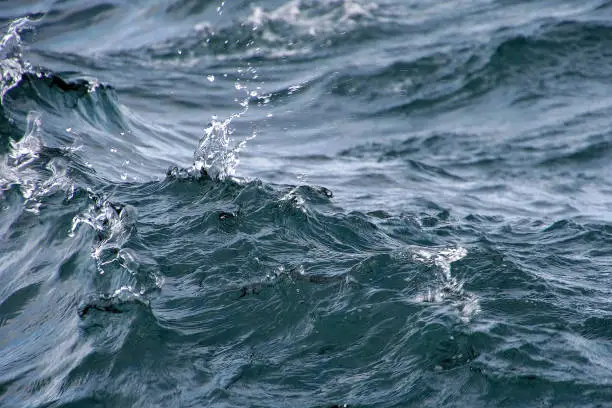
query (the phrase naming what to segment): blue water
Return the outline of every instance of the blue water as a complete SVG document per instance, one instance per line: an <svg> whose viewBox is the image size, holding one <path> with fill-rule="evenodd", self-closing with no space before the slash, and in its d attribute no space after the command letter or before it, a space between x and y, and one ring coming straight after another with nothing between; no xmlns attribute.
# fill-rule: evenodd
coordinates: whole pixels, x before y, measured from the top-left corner
<svg viewBox="0 0 612 408"><path fill-rule="evenodd" d="M402 0L125 1L77 0L27 2L8 0L0 8L0 407L612 407L612 1Z"/></svg>

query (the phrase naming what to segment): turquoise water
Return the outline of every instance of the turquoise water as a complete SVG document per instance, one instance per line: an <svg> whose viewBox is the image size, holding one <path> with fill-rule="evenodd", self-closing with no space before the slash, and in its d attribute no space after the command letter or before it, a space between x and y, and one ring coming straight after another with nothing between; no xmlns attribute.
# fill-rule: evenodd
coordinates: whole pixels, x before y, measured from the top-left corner
<svg viewBox="0 0 612 408"><path fill-rule="evenodd" d="M267 0L260 2L173 0L146 2L69 0L32 2L4 1L0 11L0 407L612 407L612 2L468 1Z"/></svg>

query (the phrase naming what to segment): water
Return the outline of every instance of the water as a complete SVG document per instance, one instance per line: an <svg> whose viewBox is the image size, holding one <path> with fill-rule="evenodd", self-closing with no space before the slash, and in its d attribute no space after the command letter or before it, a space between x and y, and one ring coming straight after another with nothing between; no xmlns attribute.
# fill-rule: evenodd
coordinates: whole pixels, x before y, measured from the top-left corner
<svg viewBox="0 0 612 408"><path fill-rule="evenodd" d="M266 0L261 2L192 0L19 2L8 0L0 11L0 407L604 407L612 405L612 1L534 1Z"/></svg>

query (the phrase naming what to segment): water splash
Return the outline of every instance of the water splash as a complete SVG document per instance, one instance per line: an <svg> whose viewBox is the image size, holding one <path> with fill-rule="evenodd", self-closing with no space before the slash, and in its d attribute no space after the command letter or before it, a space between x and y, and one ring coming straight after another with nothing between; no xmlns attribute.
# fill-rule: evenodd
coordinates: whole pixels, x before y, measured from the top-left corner
<svg viewBox="0 0 612 408"><path fill-rule="evenodd" d="M459 260L463 258L467 255L467 250L461 247L455 248L445 248L437 251L424 248L415 248L412 252L412 256L415 261L426 263L432 263L438 267L443 273L446 280L452 280L451 271L451 263Z"/></svg>
<svg viewBox="0 0 612 408"><path fill-rule="evenodd" d="M74 184L67 175L68 171L67 165L61 157L47 158L40 159L44 147L41 134L41 114L35 111L29 111L27 118L27 128L23 137L18 141L12 141L10 153L0 160L0 197L2 192L8 190L13 186L19 186L19 190L24 200L24 210L38 214L40 210L42 199L58 192L63 192L70 197L74 191Z"/></svg>
<svg viewBox="0 0 612 408"><path fill-rule="evenodd" d="M414 261L433 266L437 274L437 284L432 287L427 288L427 291L416 296L416 302L439 303L447 299L456 306L460 313L462 320L469 321L480 310L478 298L473 294L464 290L462 282L452 275L451 270L451 264L463 258L467 255L467 250L461 247L437 249L414 247L407 256Z"/></svg>
<svg viewBox="0 0 612 408"><path fill-rule="evenodd" d="M240 105L243 109L239 112L222 121L213 116L209 125L204 131L204 135L200 140L193 156L194 163L191 169L187 170L189 174L201 174L204 170L207 175L213 179L221 180L235 175L236 169L239 163L238 154L245 147L247 142L257 136L255 131L248 137L237 143L232 137L233 130L230 125L233 119L237 119L243 115L248 111L250 98L258 96L249 91L248 87L237 82L235 85L236 90L245 92L245 98L241 100Z"/></svg>
<svg viewBox="0 0 612 408"><path fill-rule="evenodd" d="M239 162L237 154L243 142L234 148L231 136L232 131L230 127L231 118L221 121L213 119L210 124L205 130L204 137L200 140L197 148L194 154L194 168L199 171L204 170L212 179L222 179L235 174L235 170Z"/></svg>
<svg viewBox="0 0 612 408"><path fill-rule="evenodd" d="M4 97L6 93L20 82L24 73L31 72L32 67L29 62L25 61L22 56L22 41L20 33L30 27L31 21L28 17L22 17L11 22L0 43L0 104L3 103Z"/></svg>
<svg viewBox="0 0 612 408"><path fill-rule="evenodd" d="M23 168L31 164L34 160L38 159L42 146L40 135L41 121L41 116L39 112L35 111L30 111L27 116L27 122L26 131L23 138L18 141L12 141L11 146L11 151L9 155L9 164L14 168Z"/></svg>
<svg viewBox="0 0 612 408"><path fill-rule="evenodd" d="M81 224L89 225L96 233L96 239L91 249L91 256L95 261L97 271L100 277L108 275L110 280L105 283L111 286L110 291L113 291L112 285L121 284L120 289L114 289L113 298L125 287L135 295L140 296L162 287L164 279L158 272L158 267L153 257L140 250L129 247L134 245L138 248L139 238L136 229L136 210L128 205L122 205L113 203L103 196L90 191L89 198L92 203L85 212L74 217L69 235L74 237ZM131 282L126 286L125 281Z"/></svg>

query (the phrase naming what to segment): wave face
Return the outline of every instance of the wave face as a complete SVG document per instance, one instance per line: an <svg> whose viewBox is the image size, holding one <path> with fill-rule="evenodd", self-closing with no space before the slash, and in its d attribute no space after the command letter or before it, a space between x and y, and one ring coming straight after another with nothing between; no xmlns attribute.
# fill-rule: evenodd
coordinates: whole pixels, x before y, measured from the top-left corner
<svg viewBox="0 0 612 408"><path fill-rule="evenodd" d="M604 407L612 401L612 279L612 84L612 3L601 0L576 2L297 0L265 0L259 3L199 0L22 2L9 0L0 9L0 407L492 407Z"/></svg>

